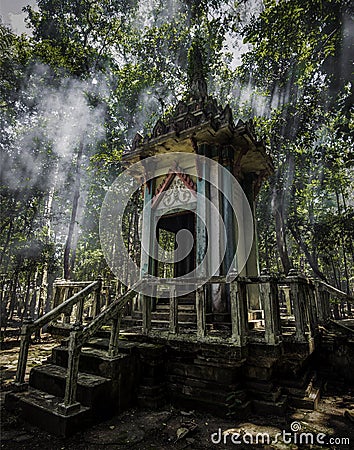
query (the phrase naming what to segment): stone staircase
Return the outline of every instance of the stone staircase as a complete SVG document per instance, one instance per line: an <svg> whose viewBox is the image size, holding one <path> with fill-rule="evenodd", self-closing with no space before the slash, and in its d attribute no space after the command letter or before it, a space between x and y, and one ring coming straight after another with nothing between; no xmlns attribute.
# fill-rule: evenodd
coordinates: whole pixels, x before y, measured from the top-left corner
<svg viewBox="0 0 354 450"><path fill-rule="evenodd" d="M283 415L288 405L309 409L316 409L319 397L319 383L310 371L300 362L287 366L292 368L286 373L279 368L279 358L275 355L259 356L257 349L244 356L240 348L209 343L175 340L166 342L137 333L123 333L119 343L119 354L114 357L107 357L110 330L102 330L82 348L79 361L79 372L77 388L77 404L69 411L65 411L62 406L65 390L66 369L68 364L68 340L64 339L59 346L55 347L47 363L31 369L28 390L7 393L5 403L6 408L17 412L26 420L54 434L67 436L93 423L110 417L134 405L155 409L167 402L184 408L201 409L223 417L242 418L251 413L270 415Z"/></svg>
<svg viewBox="0 0 354 450"><path fill-rule="evenodd" d="M62 436L67 436L93 422L105 419L124 410L135 402L139 383L139 374L136 369L137 363L137 357L128 351L124 352L113 358L108 358L105 350L88 345L83 348L80 355L79 370L77 389L77 404L68 412L62 407L65 390L66 369L68 361L67 341L63 341L61 345L53 349L52 354L47 364L36 366L31 369L27 390L7 393L5 400L6 408L17 412L26 420L52 433Z"/></svg>
<svg viewBox="0 0 354 450"><path fill-rule="evenodd" d="M277 372L276 381L288 398L289 406L296 408L300 408L312 410L316 410L319 402L322 382L321 378L317 376L317 372L312 369L312 355L308 355L307 357L302 357L298 354L293 354L289 353L283 358Z"/></svg>
<svg viewBox="0 0 354 450"><path fill-rule="evenodd" d="M178 312L179 328L187 328L195 330L197 321L195 303L195 292L187 295L183 296L178 299ZM153 328L168 328L170 313L170 302L169 298L161 298L156 301L156 306L151 315L151 323ZM125 316L122 320L122 326L127 328L141 326L142 324L142 313L134 310L130 316Z"/></svg>
<svg viewBox="0 0 354 450"><path fill-rule="evenodd" d="M249 398L251 399L253 408L257 414L276 415L283 415L288 405L287 397L279 386L274 383L275 368L278 360L276 357L268 356L264 357L257 355L253 356L249 356L244 369L244 373L246 380L245 384Z"/></svg>
<svg viewBox="0 0 354 450"><path fill-rule="evenodd" d="M225 343L193 340L170 336L168 340L159 337L158 333L150 337L131 330L121 331L118 355L108 356L110 330L107 325L100 330L82 346L79 361L79 371L76 395L77 402L68 409L63 407L66 384L69 339L63 339L60 344L52 350L52 354L47 363L31 368L28 390L7 393L5 403L6 408L17 412L26 420L55 434L66 436L97 421L103 420L134 405L149 408L159 408L166 402L185 408L197 408L225 417L243 418L251 413L270 415L283 415L288 405L312 410L317 408L320 392L320 381L310 369L310 356L285 353L283 347L274 347L261 344L251 344L245 349ZM188 298L180 303L181 313L188 317L188 326L195 326L195 307ZM169 302L160 302L154 314L164 327L168 328ZM261 312L254 312L254 320L262 321Z"/></svg>

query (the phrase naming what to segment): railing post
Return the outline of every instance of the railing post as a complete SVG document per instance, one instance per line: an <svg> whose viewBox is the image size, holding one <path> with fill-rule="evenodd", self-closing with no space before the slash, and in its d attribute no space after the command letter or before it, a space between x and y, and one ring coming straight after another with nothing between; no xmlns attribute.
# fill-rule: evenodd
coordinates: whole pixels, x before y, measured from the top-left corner
<svg viewBox="0 0 354 450"><path fill-rule="evenodd" d="M288 286L284 286L283 289L283 293L284 293L286 308L288 317L292 315L292 308L290 294L290 289Z"/></svg>
<svg viewBox="0 0 354 450"><path fill-rule="evenodd" d="M83 320L84 303L85 299L84 297L80 299L77 305L76 314L76 323L81 325Z"/></svg>
<svg viewBox="0 0 354 450"><path fill-rule="evenodd" d="M295 338L297 342L305 343L307 341L306 336L306 319L304 307L302 287L300 282L300 278L295 270L291 269L287 278L286 279L290 286L290 294L292 302L296 329Z"/></svg>
<svg viewBox="0 0 354 450"><path fill-rule="evenodd" d="M71 331L69 339L68 352L68 367L66 377L66 381L64 401L63 403L59 405L59 410L62 414L66 415L79 410L81 405L76 400L77 384L78 380L79 364L79 360L81 349L81 345L79 344L79 340L82 333L82 328L80 324L74 324L73 331Z"/></svg>
<svg viewBox="0 0 354 450"><path fill-rule="evenodd" d="M307 285L307 289L309 305L310 324L312 333L314 335L318 333L318 325L319 319L318 310L316 302L316 289L313 280L309 280Z"/></svg>
<svg viewBox="0 0 354 450"><path fill-rule="evenodd" d="M70 307L65 311L64 312L64 318L63 323L66 324L70 324L70 320L72 311L72 307ZM68 287L64 289L65 293L65 299L62 300L64 301L72 296L73 290L73 289Z"/></svg>
<svg viewBox="0 0 354 450"><path fill-rule="evenodd" d="M331 316L331 315L330 293L323 289L321 290L325 313L325 323L326 323L330 320Z"/></svg>
<svg viewBox="0 0 354 450"><path fill-rule="evenodd" d="M171 286L170 291L170 306L169 325L169 329L170 333L174 334L178 334L179 330L178 319L178 298L176 294L176 290L175 286Z"/></svg>
<svg viewBox="0 0 354 450"><path fill-rule="evenodd" d="M246 292L246 288L245 284L235 280L230 283L230 301L231 311L232 339L235 345L240 347L246 345L247 339L247 330L246 307L247 303Z"/></svg>
<svg viewBox="0 0 354 450"><path fill-rule="evenodd" d="M121 316L119 313L118 317L112 320L111 327L110 339L109 343L108 354L109 357L114 357L118 355L119 349L119 338L120 328Z"/></svg>
<svg viewBox="0 0 354 450"><path fill-rule="evenodd" d="M264 281L268 280L269 281L260 284L261 304L264 311L265 329L265 340L267 344L271 345L275 345L279 343L280 325L279 303L278 298L278 291L275 283L270 281L268 277L261 276Z"/></svg>
<svg viewBox="0 0 354 450"><path fill-rule="evenodd" d="M99 276L97 280L97 287L95 291L94 298L94 304L93 313L93 317L95 317L100 313L101 307L101 296L102 290L103 280L101 276Z"/></svg>
<svg viewBox="0 0 354 450"><path fill-rule="evenodd" d="M21 390L27 388L27 385L25 383L25 375L27 363L28 355L30 340L32 332L31 326L34 321L29 317L24 320L24 324L21 328L20 341L20 348L17 367L16 375L15 380L15 384L16 388Z"/></svg>
<svg viewBox="0 0 354 450"><path fill-rule="evenodd" d="M200 287L199 287L196 292L196 304L197 324L197 337L201 338L206 336L206 306L204 285Z"/></svg>
<svg viewBox="0 0 354 450"><path fill-rule="evenodd" d="M151 314L152 300L150 296L143 295L142 297L143 301L142 305L143 333L144 334L148 335L151 329Z"/></svg>
<svg viewBox="0 0 354 450"><path fill-rule="evenodd" d="M336 299L335 302L333 304L333 311L334 319L336 320L340 320L341 316L340 318L340 311L339 304Z"/></svg>
<svg viewBox="0 0 354 450"><path fill-rule="evenodd" d="M59 283L61 281L58 279L57 278L54 282L53 287L52 302L51 309L53 309L59 305L60 301L60 300L61 291Z"/></svg>

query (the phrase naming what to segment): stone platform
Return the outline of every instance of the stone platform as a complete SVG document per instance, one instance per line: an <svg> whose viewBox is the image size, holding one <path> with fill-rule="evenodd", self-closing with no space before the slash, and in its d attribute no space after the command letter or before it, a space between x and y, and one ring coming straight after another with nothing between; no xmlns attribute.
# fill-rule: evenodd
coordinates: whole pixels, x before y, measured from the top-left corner
<svg viewBox="0 0 354 450"><path fill-rule="evenodd" d="M62 340L61 345L54 348L49 363L31 369L28 390L8 393L6 397L6 408L16 410L28 421L54 434L66 436L90 424L107 418L135 405L155 409L167 403L182 407L202 410L224 417L244 418L253 413L269 415L283 415L289 404L312 409L316 408L320 391L315 385L315 377L310 368L311 354L294 355L285 352L282 343L274 346L256 344L238 347L227 341L221 342L219 337L196 340L194 335L183 334L176 336L160 330L146 336L135 330L122 332L119 341L119 355L112 358L107 356L109 330L99 332L81 351L79 363L79 376L77 390L77 408L65 413L61 406L64 396L66 369L68 361L67 339ZM291 371L287 373L283 370L290 367Z"/></svg>

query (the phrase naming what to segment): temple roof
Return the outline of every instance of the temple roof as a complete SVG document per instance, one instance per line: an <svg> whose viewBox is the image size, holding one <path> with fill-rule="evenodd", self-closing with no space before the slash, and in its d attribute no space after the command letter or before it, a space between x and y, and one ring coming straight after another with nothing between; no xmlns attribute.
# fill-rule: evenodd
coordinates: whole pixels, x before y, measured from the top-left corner
<svg viewBox="0 0 354 450"><path fill-rule="evenodd" d="M257 141L252 122L244 122L240 120L235 124L230 106L221 108L213 97L195 98L194 92L188 101L179 101L173 112L169 117L158 120L152 130L151 134L144 137L139 133L135 135L131 146L123 153L122 162L132 163L149 156L167 152L194 152L197 144L205 143L220 147L231 146L236 153L242 152L243 156L242 160L243 171L250 172L265 171L270 175L273 171L273 165L262 141Z"/></svg>
<svg viewBox="0 0 354 450"><path fill-rule="evenodd" d="M256 139L252 121L246 122L239 120L235 124L230 106L222 108L212 96L208 95L207 86L204 75L201 52L197 46L193 46L191 53L188 75L188 83L189 87L184 100L180 101L169 115L158 120L152 130L151 134L144 137L139 132L135 136L130 147L124 151L122 159L123 163L130 164L155 154L170 152L195 152L199 144L209 144L215 148L220 149L228 147L234 150L234 160L242 160L242 172L246 173L253 172L262 172L266 175L273 173L273 165L271 159L267 153L263 142Z"/></svg>

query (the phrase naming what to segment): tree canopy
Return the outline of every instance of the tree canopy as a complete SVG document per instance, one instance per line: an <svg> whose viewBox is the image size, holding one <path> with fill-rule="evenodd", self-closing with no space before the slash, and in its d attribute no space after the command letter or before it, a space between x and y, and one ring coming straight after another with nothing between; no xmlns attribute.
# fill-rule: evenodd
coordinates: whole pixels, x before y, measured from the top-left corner
<svg viewBox="0 0 354 450"><path fill-rule="evenodd" d="M188 83L188 56L192 42L197 40L205 60L204 74L208 81L209 89L221 104L230 103L236 117L253 120L259 138L264 139L275 163L276 171L263 188L257 206L261 267L284 275L293 267L298 267L349 292L353 285L354 265L353 89L350 70L353 52L352 3L347 0L238 0L188 1L180 0L120 1L38 0L36 9L26 6L27 23L33 34L17 36L4 24L0 23L1 197L0 243L2 280L10 299L20 295L19 314L26 312L31 304L40 312L45 306L48 287L58 275L85 280L101 274L112 277L101 252L98 235L98 217L104 194L121 169L120 157L136 131L148 131L158 116L164 113L182 97ZM133 237L137 227L137 207L133 205L127 216ZM130 251L137 252L132 238Z"/></svg>

